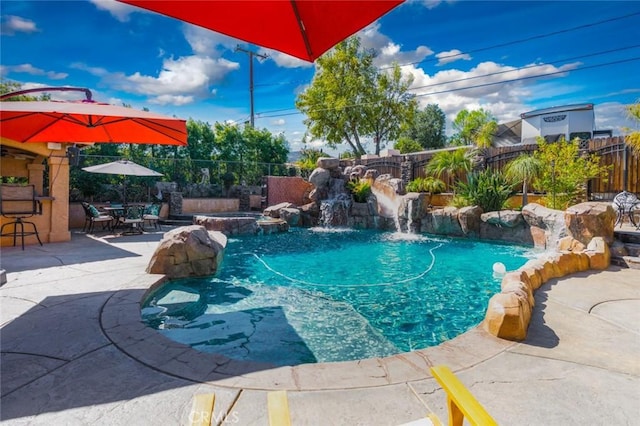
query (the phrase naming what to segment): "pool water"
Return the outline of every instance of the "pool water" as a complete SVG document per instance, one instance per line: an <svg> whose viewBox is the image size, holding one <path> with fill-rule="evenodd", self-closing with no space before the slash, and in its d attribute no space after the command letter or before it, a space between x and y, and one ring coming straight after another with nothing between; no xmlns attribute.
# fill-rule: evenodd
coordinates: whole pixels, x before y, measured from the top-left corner
<svg viewBox="0 0 640 426"><path fill-rule="evenodd" d="M482 321L490 297L500 291L500 277L494 277L493 264L501 261L508 270L516 269L536 254L528 248L469 240L358 230L295 229L287 233L229 239L221 268L215 277L175 280L160 288L147 299L142 311L143 320L170 338L202 351L218 353L234 359L266 362L278 365L351 360L386 356L437 345L466 331Z"/></svg>

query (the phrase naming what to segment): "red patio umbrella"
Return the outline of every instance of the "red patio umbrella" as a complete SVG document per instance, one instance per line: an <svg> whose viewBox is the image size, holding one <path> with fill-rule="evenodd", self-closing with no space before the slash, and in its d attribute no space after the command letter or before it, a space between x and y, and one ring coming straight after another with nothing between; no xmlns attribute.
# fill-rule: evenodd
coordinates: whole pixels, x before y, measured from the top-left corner
<svg viewBox="0 0 640 426"><path fill-rule="evenodd" d="M405 0L208 0L119 0L119 1L164 14L247 42L279 51L304 60L312 62L333 46L371 23Z"/></svg>
<svg viewBox="0 0 640 426"><path fill-rule="evenodd" d="M133 143L140 144L187 145L187 133L185 120L124 107L90 101L72 102L44 101L19 101L15 102L3 101L0 105L0 136L6 138L25 143L39 142L88 143Z"/></svg>

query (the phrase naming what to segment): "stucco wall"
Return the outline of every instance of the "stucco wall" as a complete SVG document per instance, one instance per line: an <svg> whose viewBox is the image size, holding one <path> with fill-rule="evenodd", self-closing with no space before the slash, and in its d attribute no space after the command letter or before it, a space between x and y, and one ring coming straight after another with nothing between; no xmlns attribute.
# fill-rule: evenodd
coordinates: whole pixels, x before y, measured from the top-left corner
<svg viewBox="0 0 640 426"><path fill-rule="evenodd" d="M207 198L201 198L195 199L183 198L182 211L184 214L201 213L235 212L239 211L239 199L229 199Z"/></svg>
<svg viewBox="0 0 640 426"><path fill-rule="evenodd" d="M281 177L269 176L267 179L267 205L274 205L285 202L289 202L299 206L308 202L305 196L313 189L313 185L301 177Z"/></svg>

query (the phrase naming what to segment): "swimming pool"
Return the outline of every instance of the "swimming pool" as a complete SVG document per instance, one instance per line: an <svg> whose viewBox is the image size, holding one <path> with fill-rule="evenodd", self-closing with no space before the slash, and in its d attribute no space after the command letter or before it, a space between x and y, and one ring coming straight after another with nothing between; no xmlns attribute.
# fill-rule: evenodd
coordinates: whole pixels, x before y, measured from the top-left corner
<svg viewBox="0 0 640 426"><path fill-rule="evenodd" d="M171 339L187 344L198 350L221 354L234 359L266 362L278 365L351 360L386 356L437 345L466 331L482 321L490 297L500 291L500 279L493 276L493 263L502 261L508 270L516 269L534 255L531 249L464 239L451 239L429 236L358 230L294 229L288 233L230 239L219 274L213 277L172 281L149 296L142 310L143 320Z"/></svg>

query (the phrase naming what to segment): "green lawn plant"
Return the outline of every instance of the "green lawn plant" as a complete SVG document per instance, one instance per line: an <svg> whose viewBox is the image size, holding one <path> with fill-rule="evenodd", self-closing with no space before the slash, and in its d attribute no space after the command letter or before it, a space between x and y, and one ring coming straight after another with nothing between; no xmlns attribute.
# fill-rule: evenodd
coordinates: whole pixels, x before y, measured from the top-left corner
<svg viewBox="0 0 640 426"><path fill-rule="evenodd" d="M482 208L483 212L498 211L507 207L507 202L513 191L513 183L499 171L495 171L491 169L486 169L482 171L467 174L467 182L458 182L456 186L456 191L457 195L468 202L468 205L476 205Z"/></svg>
<svg viewBox="0 0 640 426"><path fill-rule="evenodd" d="M360 203L366 203L368 199L372 192L370 182L363 180L357 181L349 181L347 184L347 188L351 193L355 202Z"/></svg>
<svg viewBox="0 0 640 426"><path fill-rule="evenodd" d="M563 139L554 143L548 143L542 138L538 138L538 149L533 156L542 163L542 170L535 184L538 189L544 190L546 194L543 198L543 202L548 208L563 210L569 206L578 202L584 196L587 180L598 177L606 177L609 171L609 166L600 166L600 157L595 154L587 155L579 151L579 138L569 142Z"/></svg>
<svg viewBox="0 0 640 426"><path fill-rule="evenodd" d="M446 184L441 180L431 176L419 178L413 180L407 184L406 190L409 192L421 192L434 194L438 194L444 192L446 188Z"/></svg>

